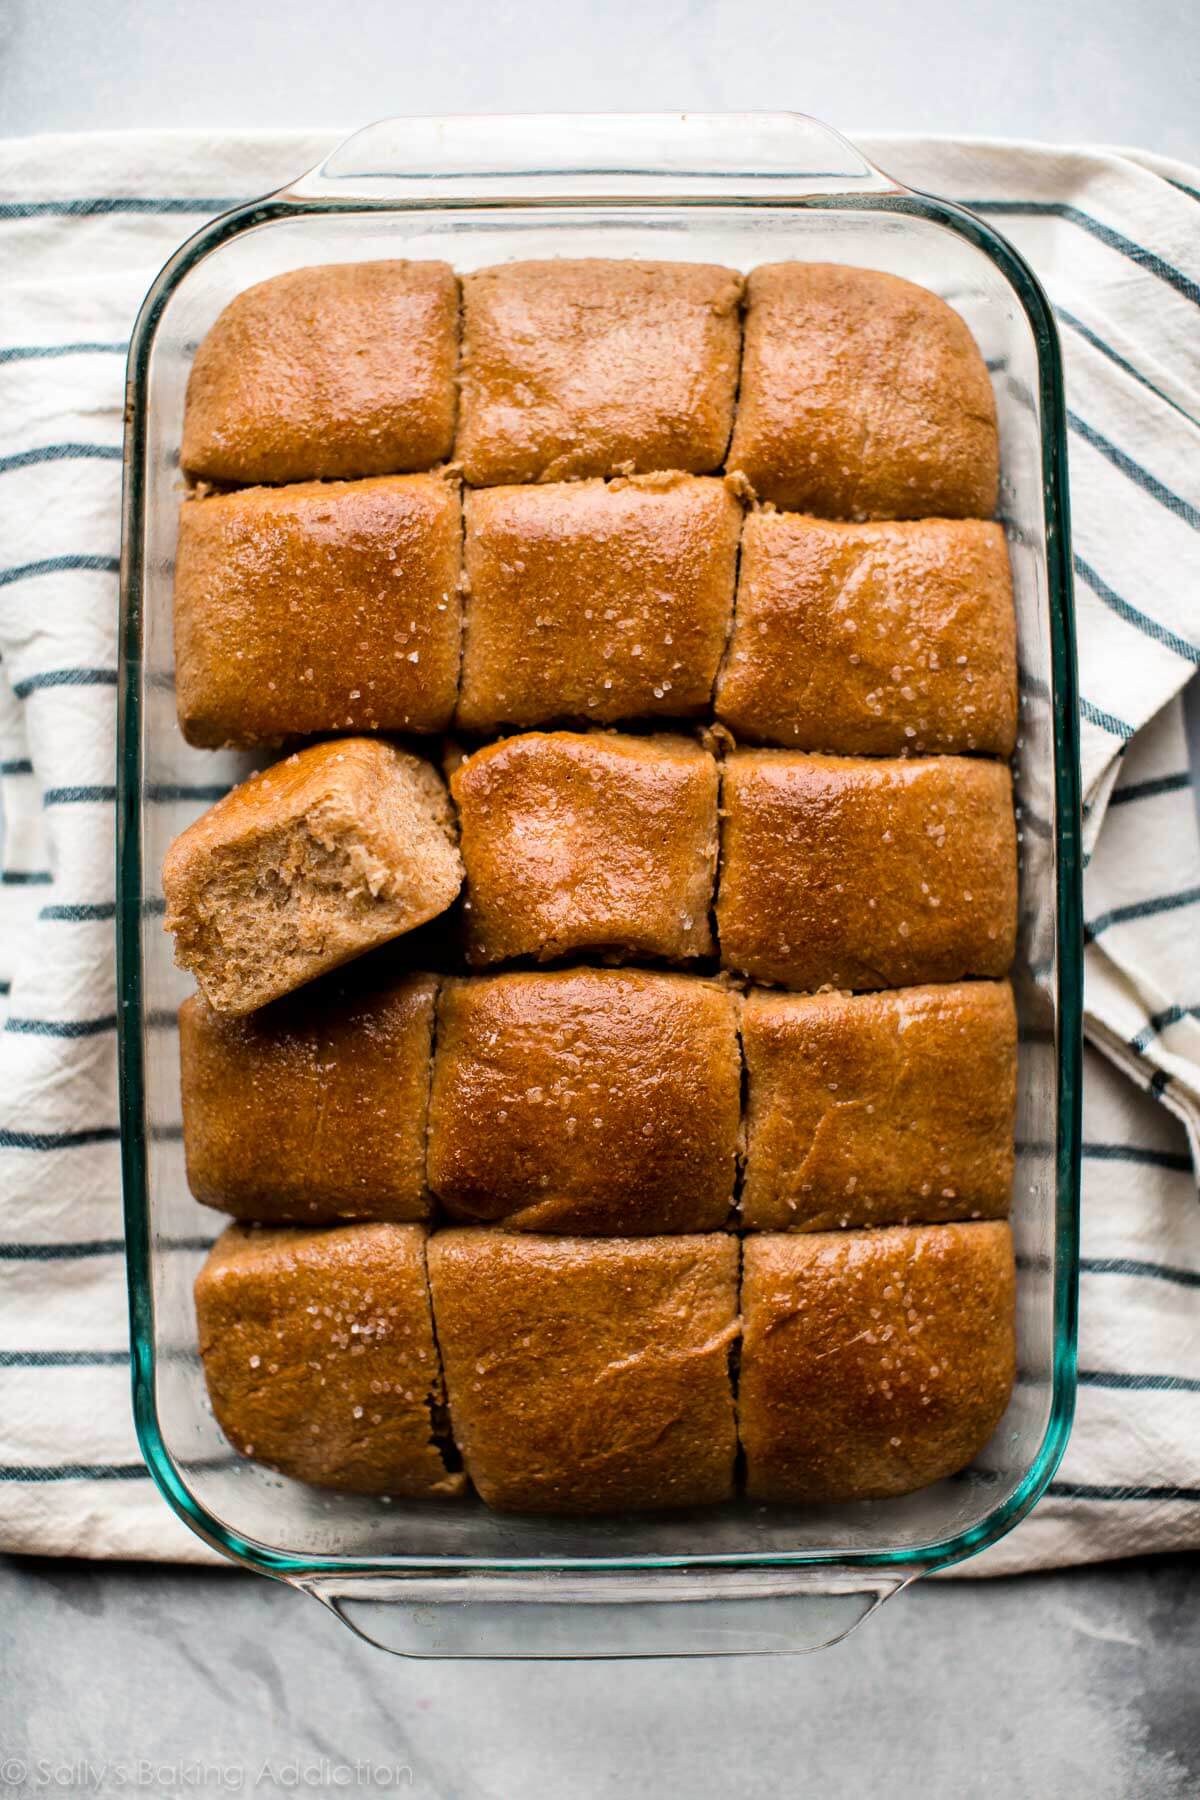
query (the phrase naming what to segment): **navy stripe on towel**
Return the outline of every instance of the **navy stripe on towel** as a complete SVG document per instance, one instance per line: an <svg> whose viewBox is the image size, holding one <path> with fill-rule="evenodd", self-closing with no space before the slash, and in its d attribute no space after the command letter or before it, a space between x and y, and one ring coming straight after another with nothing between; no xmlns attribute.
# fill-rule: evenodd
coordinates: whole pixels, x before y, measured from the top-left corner
<svg viewBox="0 0 1200 1800"><path fill-rule="evenodd" d="M1055 1481L1050 1483L1046 1491L1052 1497L1087 1501L1200 1502L1200 1488L1163 1486L1103 1486Z"/></svg>
<svg viewBox="0 0 1200 1800"><path fill-rule="evenodd" d="M1119 616L1149 637L1194 664L1200 664L1200 648L1134 607L1118 595L1083 559L1076 555L1074 559L1075 572L1104 603Z"/></svg>
<svg viewBox="0 0 1200 1800"><path fill-rule="evenodd" d="M1080 320L1061 306L1055 306L1056 318L1068 327L1122 370L1192 423L1199 422L1178 403L1165 393L1152 381Z"/></svg>
<svg viewBox="0 0 1200 1800"><path fill-rule="evenodd" d="M75 1480L116 1480L149 1479L148 1471L143 1464L103 1465L73 1463L41 1466L33 1465L0 1465L0 1482L23 1483L44 1483Z"/></svg>
<svg viewBox="0 0 1200 1800"><path fill-rule="evenodd" d="M225 797L231 791L232 783L205 784L148 783L145 789L145 796L150 802L165 803L184 801L198 801L213 803Z"/></svg>
<svg viewBox="0 0 1200 1800"><path fill-rule="evenodd" d="M42 1152L119 1142L121 1134L116 1126L101 1126L90 1128L52 1133L19 1131L0 1127L0 1148L16 1149Z"/></svg>
<svg viewBox="0 0 1200 1800"><path fill-rule="evenodd" d="M0 349L0 365L7 363L59 358L79 354L127 354L128 342L106 342L84 341L80 342L38 345L12 346Z"/></svg>
<svg viewBox="0 0 1200 1800"><path fill-rule="evenodd" d="M83 570L115 574L119 572L119 559L109 556L70 554L41 560L0 570L0 586L10 585L16 582L45 575Z"/></svg>
<svg viewBox="0 0 1200 1800"><path fill-rule="evenodd" d="M1149 1148L1133 1144L1084 1141L1080 1151L1085 1159L1107 1161L1125 1161L1177 1171L1190 1173L1193 1167L1191 1157L1185 1152L1174 1152Z"/></svg>
<svg viewBox="0 0 1200 1800"><path fill-rule="evenodd" d="M52 1243L28 1243L20 1242L0 1243L0 1262L41 1262L83 1260L95 1257L124 1255L125 1245L121 1238ZM160 1238L156 1242L156 1248L166 1251L191 1252L206 1252L212 1248L213 1239L202 1237L183 1237L171 1239Z"/></svg>
<svg viewBox="0 0 1200 1800"><path fill-rule="evenodd" d="M13 684L13 695L22 700L35 691L60 687L117 686L118 674L116 668L92 667L73 667L41 672Z"/></svg>
<svg viewBox="0 0 1200 1800"><path fill-rule="evenodd" d="M1081 695L1079 699L1080 712L1085 719L1113 735L1127 741L1135 735L1135 728L1111 713L1103 710Z"/></svg>
<svg viewBox="0 0 1200 1800"><path fill-rule="evenodd" d="M66 804L89 803L114 803L116 798L116 788L112 785L94 785L88 786L67 787L47 789L43 796L43 805L48 807Z"/></svg>
<svg viewBox="0 0 1200 1800"><path fill-rule="evenodd" d="M1184 1392L1200 1392L1200 1378L1150 1373L1139 1373L1080 1369L1077 1376L1079 1385L1105 1389L1141 1391Z"/></svg>
<svg viewBox="0 0 1200 1800"><path fill-rule="evenodd" d="M117 1020L115 1013L96 1018L58 1021L37 1018L9 1017L4 1028L7 1032L24 1035L68 1039L84 1038L102 1034L116 1028Z"/></svg>
<svg viewBox="0 0 1200 1800"><path fill-rule="evenodd" d="M1186 1287L1200 1288L1200 1271L1130 1258L1083 1258L1079 1261L1082 1274L1125 1276L1160 1280Z"/></svg>
<svg viewBox="0 0 1200 1800"><path fill-rule="evenodd" d="M1125 452L1069 409L1067 415L1069 426L1087 443L1101 454L1121 472L1194 529L1200 529L1200 510L1171 490Z"/></svg>
<svg viewBox="0 0 1200 1800"><path fill-rule="evenodd" d="M1056 217L1077 226L1165 282L1194 304L1200 305L1200 285L1157 254L1079 208L1064 202L985 200L965 200L958 203L979 214L1003 214L1032 217Z"/></svg>
<svg viewBox="0 0 1200 1800"><path fill-rule="evenodd" d="M1190 789L1192 779L1186 770L1177 773L1141 781L1116 788L1110 796L1109 805L1114 806L1160 795Z"/></svg>
<svg viewBox="0 0 1200 1800"><path fill-rule="evenodd" d="M1193 887L1174 894L1163 895L1113 908L1084 923L1084 942L1091 942L1111 926L1184 908L1200 901L1200 887Z"/></svg>
<svg viewBox="0 0 1200 1800"><path fill-rule="evenodd" d="M77 442L65 442L35 448L0 458L0 474L32 466L42 465L53 461L98 460L121 461L123 454L121 447Z"/></svg>
<svg viewBox="0 0 1200 1800"><path fill-rule="evenodd" d="M97 1017L72 1020L57 1020L29 1017L10 1017L5 1026L6 1031L27 1035L69 1039L99 1035L116 1029L118 1021L116 1013ZM146 1023L152 1029L174 1030L177 1026L176 1012L155 1009L146 1014Z"/></svg>
<svg viewBox="0 0 1200 1800"><path fill-rule="evenodd" d="M52 904L40 909L38 916L39 920L70 922L110 921L115 919L115 901L95 903Z"/></svg>
<svg viewBox="0 0 1200 1800"><path fill-rule="evenodd" d="M246 199L223 197L201 198L113 196L0 203L0 222L47 217L74 217L126 215L218 214L249 203Z"/></svg>
<svg viewBox="0 0 1200 1800"><path fill-rule="evenodd" d="M1128 1041L1130 1049L1140 1055L1161 1032L1185 1018L1200 1016L1200 1005L1174 1005L1150 1016L1146 1026Z"/></svg>
<svg viewBox="0 0 1200 1800"><path fill-rule="evenodd" d="M0 1482L38 1483L77 1480L112 1480L149 1479L149 1472L142 1463L114 1464L65 1463L54 1465L0 1465ZM240 1459L231 1454L221 1456L187 1459L182 1466L189 1471L211 1470L237 1467Z"/></svg>

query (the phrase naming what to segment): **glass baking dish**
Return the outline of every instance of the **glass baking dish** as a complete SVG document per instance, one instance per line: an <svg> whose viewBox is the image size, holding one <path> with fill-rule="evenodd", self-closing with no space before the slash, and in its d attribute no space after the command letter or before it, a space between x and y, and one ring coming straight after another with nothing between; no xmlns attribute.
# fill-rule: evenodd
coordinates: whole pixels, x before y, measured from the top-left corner
<svg viewBox="0 0 1200 1800"><path fill-rule="evenodd" d="M616 1656L802 1650L835 1639L912 1578L966 1558L1008 1532L1044 1492L1066 1444L1074 1397L1081 1017L1081 950L1077 722L1061 368L1051 309L1026 264L992 228L951 204L900 188L833 132L802 115L675 115L406 119L363 130L290 189L214 220L175 254L150 291L134 331L128 369L118 770L118 939L123 1146L135 1416L145 1460L168 1502L198 1534L234 1561L308 1590L385 1648L421 1655ZM179 449L186 377L199 340L233 295L257 280L301 265L387 256L444 258L462 272L508 259L559 255L701 260L739 267L792 258L859 264L904 275L941 294L968 320L992 371L1001 431L1001 511L1011 546L1018 620L1022 723L1015 763L1020 837L1018 1160L1013 1215L1019 1262L1019 1378L1004 1422L970 1470L904 1500L772 1510L740 1504L701 1513L582 1520L499 1517L476 1503L394 1503L322 1494L233 1457L210 1415L198 1353L190 1287L220 1221L189 1196L182 1154L175 1010L188 988L162 927L161 865L168 842L247 767L247 759L188 749L176 725L172 675L172 566L180 490Z"/></svg>

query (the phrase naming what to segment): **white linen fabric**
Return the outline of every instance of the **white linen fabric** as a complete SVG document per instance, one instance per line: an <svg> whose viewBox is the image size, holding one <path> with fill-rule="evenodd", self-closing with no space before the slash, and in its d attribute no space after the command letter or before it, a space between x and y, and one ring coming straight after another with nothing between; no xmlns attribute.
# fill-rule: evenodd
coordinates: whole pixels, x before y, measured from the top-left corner
<svg viewBox="0 0 1200 1800"><path fill-rule="evenodd" d="M132 133L0 141L0 1027L0 1549L57 1554L205 1559L212 1554L173 1517L143 1469L131 1422L116 1104L113 942L117 575L124 355L136 308L161 263L208 216L280 186L324 157L337 134ZM1079 1411L1070 1448L1045 1500L1012 1535L963 1572L999 1572L1200 1544L1200 1372L1196 1326L1200 1255L1195 1166L1200 1149L1200 983L1193 946L1200 915L1200 857L1178 696L1200 660L1200 173L1138 152L965 141L861 138L863 150L902 182L963 201L991 219L1029 257L1055 304L1066 358L1086 816L1086 1071Z"/></svg>

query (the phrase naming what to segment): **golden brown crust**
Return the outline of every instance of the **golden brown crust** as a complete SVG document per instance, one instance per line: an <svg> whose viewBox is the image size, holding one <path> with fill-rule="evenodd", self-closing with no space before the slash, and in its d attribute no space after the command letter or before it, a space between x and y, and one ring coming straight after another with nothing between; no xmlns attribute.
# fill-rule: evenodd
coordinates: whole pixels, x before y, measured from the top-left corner
<svg viewBox="0 0 1200 1800"><path fill-rule="evenodd" d="M532 726L570 719L604 723L653 716L691 717L706 710L730 623L741 509L725 485L717 480L668 473L606 483L595 481L477 490L466 498L466 565L470 586L458 722L469 730Z"/></svg>
<svg viewBox="0 0 1200 1800"><path fill-rule="evenodd" d="M911 1492L964 1468L991 1437L1008 1404L1015 1373L1015 1272L1010 1228L1004 1223L987 1222L807 1236L754 1235L745 1239L742 1292L743 1334L738 1401L739 1433L746 1460L746 1493L750 1500L787 1503L879 1499Z"/></svg>
<svg viewBox="0 0 1200 1800"><path fill-rule="evenodd" d="M446 262L397 260L316 266L286 273L250 287L227 306L197 350L188 386L181 461L188 474L210 480L246 483L276 483L426 470L449 456L455 425L458 306L458 281Z"/></svg>
<svg viewBox="0 0 1200 1800"><path fill-rule="evenodd" d="M729 652L717 685L716 712L741 738L808 750L870 755L969 751L1011 756L1017 729L1016 634L1011 575L1003 529L993 522L943 519L852 524L762 512L747 519L744 526L734 627Z"/></svg>
<svg viewBox="0 0 1200 1800"><path fill-rule="evenodd" d="M185 502L181 510L175 581L176 692L180 724L189 743L210 748L278 744L288 737L340 730L439 731L449 725L457 695L460 627L461 513L456 486L437 475L414 475L341 483L307 483L280 489L257 488Z"/></svg>
<svg viewBox="0 0 1200 1800"><path fill-rule="evenodd" d="M300 1481L351 1492L421 1498L449 1497L462 1492L465 1478L448 1467L433 1429L444 1396L434 1338L425 1261L426 1232L417 1225L373 1224L316 1231L230 1227L221 1235L196 1281L195 1294L201 1357L216 1420L237 1451Z"/></svg>
<svg viewBox="0 0 1200 1800"><path fill-rule="evenodd" d="M221 1017L197 994L185 1001L179 1015L184 1140L189 1184L196 1198L238 1218L269 1223L319 1224L350 1220L420 1221L432 1211L425 1176L425 1145L436 979L418 973L374 989L337 975L246 1018Z"/></svg>
<svg viewBox="0 0 1200 1800"><path fill-rule="evenodd" d="M346 738L312 746L247 779L174 840L164 862L165 928L174 934L176 961L193 973L209 1004L222 1013L244 1014L437 915L450 906L462 882L462 869L447 792L432 766L378 739Z"/></svg>
<svg viewBox="0 0 1200 1800"><path fill-rule="evenodd" d="M998 442L994 396L983 359L964 321L939 297L894 275L837 265L790 262L758 267L750 274L740 395L728 466L747 475L759 498L787 508L837 518L991 517L998 497Z"/></svg>
<svg viewBox="0 0 1200 1800"><path fill-rule="evenodd" d="M741 1203L741 1224L753 1230L829 1231L833 1228L1005 1217L1013 1181L1017 1038L1015 1009L1009 984L983 981L858 995L749 993L741 1028L748 1076L746 1161Z"/></svg>
<svg viewBox="0 0 1200 1800"><path fill-rule="evenodd" d="M466 1221L503 1222L508 1230L637 1236L718 1229L727 1223L732 1205L739 1127L741 1074L736 998L720 986L682 975L585 968L549 974L513 974L446 982L440 1000L429 1136L429 1183L451 1214Z"/></svg>
<svg viewBox="0 0 1200 1800"><path fill-rule="evenodd" d="M959 980L966 976L1001 977L1009 971L1015 951L1017 888L1016 836L1010 772L1003 764L950 756L869 760L766 750L734 752L722 766L722 862L717 914L723 964L761 981L811 991L828 986L860 990Z"/></svg>
<svg viewBox="0 0 1200 1800"><path fill-rule="evenodd" d="M467 885L468 956L477 966L525 955L547 960L590 949L624 960L647 956L678 961L708 953L712 946L709 916L717 854L717 770L714 758L688 739L664 734L646 737L561 732L524 734L487 746L460 764L450 782L458 806Z"/></svg>
<svg viewBox="0 0 1200 1800"><path fill-rule="evenodd" d="M465 276L461 408L456 453L471 484L486 485L667 469L704 473L719 468L729 439L739 362L741 277L714 265L597 259L515 262Z"/></svg>
<svg viewBox="0 0 1200 1800"><path fill-rule="evenodd" d="M541 1238L465 1229L440 1232L429 1244L430 1277L454 1433L472 1480L488 1505L511 1512L600 1513L714 1503L731 1496L736 1445L728 1353L737 1333L738 1241L724 1234L633 1240Z"/></svg>

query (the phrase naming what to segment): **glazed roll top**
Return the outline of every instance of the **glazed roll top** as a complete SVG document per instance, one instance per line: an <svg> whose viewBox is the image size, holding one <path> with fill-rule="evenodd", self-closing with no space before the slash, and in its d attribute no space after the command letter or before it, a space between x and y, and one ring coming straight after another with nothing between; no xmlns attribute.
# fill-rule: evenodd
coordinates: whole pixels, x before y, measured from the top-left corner
<svg viewBox="0 0 1200 1800"><path fill-rule="evenodd" d="M959 757L877 759L845 758L765 750L735 752L722 770L723 829L717 919L723 964L754 979L808 991L825 987L864 990L1005 975L1013 962L1017 917L1017 847L1010 772L1003 764Z"/></svg>
<svg viewBox="0 0 1200 1800"><path fill-rule="evenodd" d="M434 1336L426 1270L426 1232L418 1225L371 1224L318 1231L229 1227L218 1241L196 1282L197 1321L207 1384L217 1422L238 1452L312 1485L424 1499L459 1495L465 1487L455 1451L436 1429L444 1397Z"/></svg>
<svg viewBox="0 0 1200 1800"><path fill-rule="evenodd" d="M1016 629L1007 546L1001 526L982 520L927 520L851 524L763 511L745 520L733 636L715 693L715 713L742 739L796 749L871 756L955 752L1012 755L1017 727Z"/></svg>
<svg viewBox="0 0 1200 1800"><path fill-rule="evenodd" d="M546 961L587 950L618 960L659 959L681 962L711 952L710 914L718 850L718 773L715 758L689 738L665 734L643 737L561 733L529 733L490 744L463 761L450 780L457 807L466 875L467 950L477 967L523 955Z"/></svg>
<svg viewBox="0 0 1200 1800"><path fill-rule="evenodd" d="M719 1229L728 1222L733 1204L742 1099L736 997L714 983L682 975L582 968L556 973L522 973L446 982L440 998L429 1135L429 1182L449 1214L462 1220L497 1221L510 1229L604 1235L638 1235Z"/></svg>
<svg viewBox="0 0 1200 1800"><path fill-rule="evenodd" d="M749 275L740 396L728 466L745 474L759 498L783 508L843 519L992 516L997 503L999 455L995 402L985 361L960 314L931 292L891 274L836 265L792 262L761 266Z"/></svg>
<svg viewBox="0 0 1200 1800"><path fill-rule="evenodd" d="M505 264L465 277L461 416L456 450L468 481L477 486L668 470L704 473L720 468L730 436L739 365L741 276L723 267L688 263L558 259Z"/></svg>
<svg viewBox="0 0 1200 1800"><path fill-rule="evenodd" d="M431 1242L430 1275L454 1433L473 1483L486 1503L505 1511L593 1513L706 1504L731 1496L737 1442L729 1361L737 1333L738 1240L721 1234L643 1240L544 1238L450 1229Z"/></svg>
<svg viewBox="0 0 1200 1800"><path fill-rule="evenodd" d="M203 747L275 745L291 737L330 731L441 731L450 723L457 699L460 639L461 512L457 486L439 476L422 474L342 483L308 483L277 489L261 487L186 501L181 510L175 586L176 695L181 727L189 742Z"/></svg>
<svg viewBox="0 0 1200 1800"><path fill-rule="evenodd" d="M743 1338L738 1396L739 1433L746 1460L747 1497L780 1503L880 1499L915 1491L963 1468L989 1440L1008 1404L1015 1373L1015 1277L1011 1234L1004 1223L972 1223L798 1236L765 1234L745 1239L742 1296Z"/></svg>
<svg viewBox="0 0 1200 1800"><path fill-rule="evenodd" d="M460 725L477 733L567 720L598 723L701 714L707 709L732 616L742 509L723 482L675 473L618 480L491 488L467 496L465 558L469 587L468 623L457 717Z"/></svg>
<svg viewBox="0 0 1200 1800"><path fill-rule="evenodd" d="M384 980L377 986L350 973L334 975L246 1016L221 1015L196 993L181 1006L179 1020L184 1142L189 1185L200 1201L247 1221L315 1224L357 1219L420 1221L430 1216L431 1200L426 1181L426 1128L437 982L425 973Z"/></svg>
<svg viewBox="0 0 1200 1800"><path fill-rule="evenodd" d="M195 478L232 483L277 483L374 475L428 469L450 455L455 428L458 343L458 282L445 262L395 260L328 265L294 270L248 288L227 306L197 350L188 386L182 445L182 468Z"/></svg>

